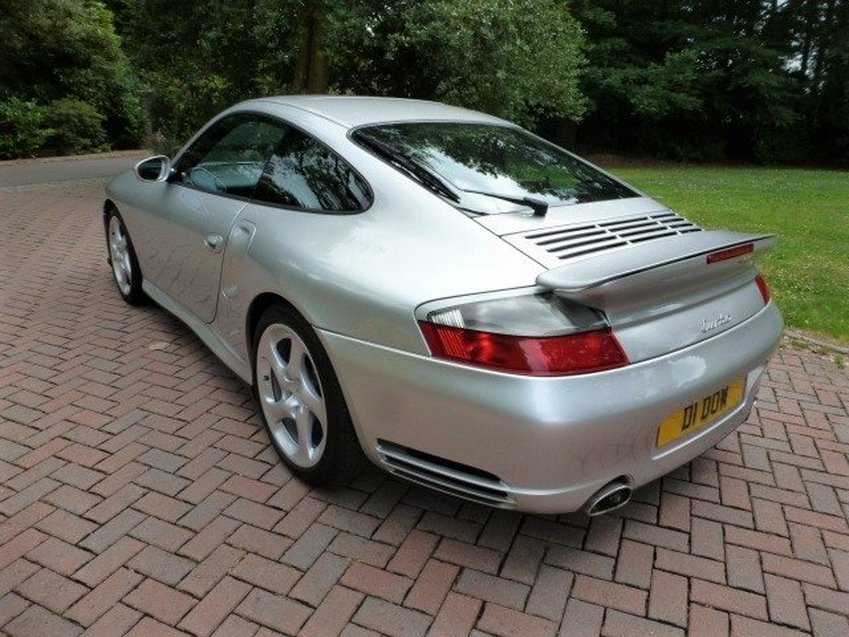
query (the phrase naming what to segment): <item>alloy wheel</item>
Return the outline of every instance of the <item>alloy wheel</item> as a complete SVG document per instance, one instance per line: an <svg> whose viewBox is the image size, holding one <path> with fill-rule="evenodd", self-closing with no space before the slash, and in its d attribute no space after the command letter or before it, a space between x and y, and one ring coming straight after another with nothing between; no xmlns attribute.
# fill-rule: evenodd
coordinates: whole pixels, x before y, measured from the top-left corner
<svg viewBox="0 0 849 637"><path fill-rule="evenodd" d="M132 265L126 232L119 218L113 215L109 220L108 237L110 256L114 278L123 296L129 296L132 288Z"/></svg>
<svg viewBox="0 0 849 637"><path fill-rule="evenodd" d="M296 466L307 469L316 466L323 458L327 437L327 410L323 392L313 359L305 343L296 332L287 325L275 323L268 326L262 334L256 351L256 373L259 401L269 429L278 449Z"/></svg>

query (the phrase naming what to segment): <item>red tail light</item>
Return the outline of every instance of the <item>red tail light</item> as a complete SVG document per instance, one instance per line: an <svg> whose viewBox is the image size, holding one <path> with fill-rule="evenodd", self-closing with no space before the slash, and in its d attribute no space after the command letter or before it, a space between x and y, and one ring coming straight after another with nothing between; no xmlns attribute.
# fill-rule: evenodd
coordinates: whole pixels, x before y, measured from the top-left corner
<svg viewBox="0 0 849 637"><path fill-rule="evenodd" d="M768 304L771 298L771 291L768 285L763 276L759 274L756 278L757 285L765 304Z"/></svg>
<svg viewBox="0 0 849 637"><path fill-rule="evenodd" d="M627 365L629 361L621 346L609 329L596 330L560 336L534 337L499 334L425 322L419 322L422 332L434 356L504 371L539 376L554 376L586 373L611 369Z"/></svg>

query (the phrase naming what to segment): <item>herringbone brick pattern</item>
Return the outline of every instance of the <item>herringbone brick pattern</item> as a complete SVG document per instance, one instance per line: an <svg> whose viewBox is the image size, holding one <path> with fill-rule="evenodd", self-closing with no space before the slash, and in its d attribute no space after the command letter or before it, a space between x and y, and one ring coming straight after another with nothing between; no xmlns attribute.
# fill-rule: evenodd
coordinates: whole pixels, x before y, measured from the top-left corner
<svg viewBox="0 0 849 637"><path fill-rule="evenodd" d="M258 423L249 392L180 323L155 307L132 309L121 303L107 268L99 215L101 187L91 183L0 192L0 631L14 637L93 635L388 636L460 635L533 636L570 635L849 635L849 375L825 358L784 345L770 366L756 413L737 432L690 465L641 490L623 511L591 521L580 515L541 517L495 511L409 486L374 470L342 489L312 490L291 477L278 461Z"/></svg>

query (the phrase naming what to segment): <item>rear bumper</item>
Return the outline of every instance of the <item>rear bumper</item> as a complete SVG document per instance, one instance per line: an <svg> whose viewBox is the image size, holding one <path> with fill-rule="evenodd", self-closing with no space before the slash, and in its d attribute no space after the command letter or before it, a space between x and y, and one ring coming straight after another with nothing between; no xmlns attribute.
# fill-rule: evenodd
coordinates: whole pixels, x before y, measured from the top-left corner
<svg viewBox="0 0 849 637"><path fill-rule="evenodd" d="M635 488L666 474L710 448L745 420L751 409L763 370L780 339L784 323L773 302L755 316L715 337L676 352L619 369L575 377L533 378L487 371L383 347L327 332L319 332L336 370L364 450L375 463L410 478L409 465L398 466L396 449L424 452L412 458L414 465L434 464L449 477L447 491L500 506L541 513L577 511L593 493L612 479L623 477ZM746 390L743 403L719 421L659 450L655 445L658 426L666 416L728 384L731 379L746 376ZM493 489L499 493L492 501L476 497ZM481 470L467 472L460 465ZM439 458L449 461L440 467Z"/></svg>

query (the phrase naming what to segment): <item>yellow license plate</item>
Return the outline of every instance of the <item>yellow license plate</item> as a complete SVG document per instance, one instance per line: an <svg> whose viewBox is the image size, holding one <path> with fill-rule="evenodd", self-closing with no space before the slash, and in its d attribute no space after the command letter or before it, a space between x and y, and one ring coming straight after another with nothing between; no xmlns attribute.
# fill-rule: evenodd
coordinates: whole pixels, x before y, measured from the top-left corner
<svg viewBox="0 0 849 637"><path fill-rule="evenodd" d="M715 421L735 408L743 401L746 384L746 378L741 378L735 380L727 386L703 398L672 414L665 419L658 430L657 441L657 446L662 447Z"/></svg>

